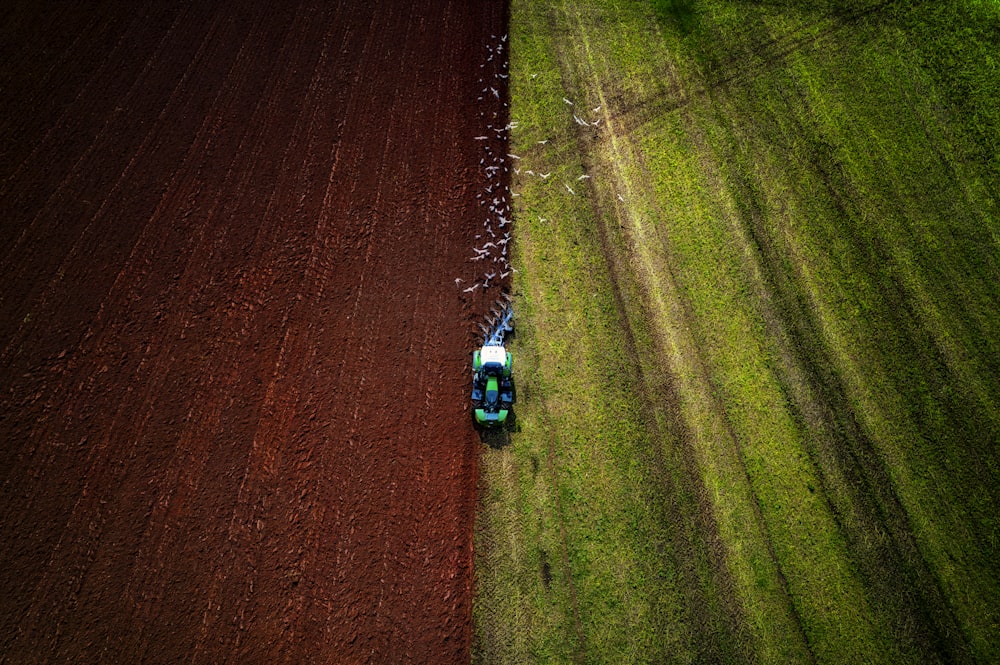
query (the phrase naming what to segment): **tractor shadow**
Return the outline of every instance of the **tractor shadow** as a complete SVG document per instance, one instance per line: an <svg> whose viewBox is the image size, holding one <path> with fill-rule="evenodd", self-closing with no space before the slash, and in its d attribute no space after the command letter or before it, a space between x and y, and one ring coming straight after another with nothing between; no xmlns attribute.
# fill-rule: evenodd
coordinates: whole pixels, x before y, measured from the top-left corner
<svg viewBox="0 0 1000 665"><path fill-rule="evenodd" d="M510 419L506 426L494 428L485 428L477 427L477 432L482 443L495 450L500 450L510 445L512 441L510 433L518 431L519 427L516 423L514 411L510 411L508 418Z"/></svg>
<svg viewBox="0 0 1000 665"><path fill-rule="evenodd" d="M482 429L478 431L480 440L484 444L495 450L500 450L510 445L511 441L510 432L504 429Z"/></svg>

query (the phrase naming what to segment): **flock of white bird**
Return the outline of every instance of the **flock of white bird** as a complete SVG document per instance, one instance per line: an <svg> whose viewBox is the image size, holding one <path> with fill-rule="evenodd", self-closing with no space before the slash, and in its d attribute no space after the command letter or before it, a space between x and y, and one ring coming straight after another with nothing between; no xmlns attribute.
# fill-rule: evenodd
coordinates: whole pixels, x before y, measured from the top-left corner
<svg viewBox="0 0 1000 665"><path fill-rule="evenodd" d="M462 278L455 278L455 285L466 293L472 293L481 288L485 290L495 286L516 270L510 264L508 245L511 239L512 210L511 199L519 195L509 190L510 173L534 176L546 180L554 173L550 171L544 173L511 165L521 161L521 156L508 152L510 134L517 126L517 122L506 122L508 101L503 93L508 77L508 51L507 34L498 37L493 34L491 44L487 45L487 58L480 66L483 71L477 100L483 108L479 115L485 125L485 132L473 138L482 145L483 156L479 163L484 176L483 189L476 195L483 212L483 224L481 232L474 236L479 245L473 247L470 261L479 267L476 278L470 285ZM581 127L598 128L602 121L600 105L587 111L577 111L577 104L563 96L562 101L571 109L574 122ZM573 197L577 193L568 182L562 182L566 190ZM591 175L583 174L576 178L577 182L589 179ZM598 116L592 120L585 120L580 114ZM536 142L542 145L548 144L549 138Z"/></svg>
<svg viewBox="0 0 1000 665"><path fill-rule="evenodd" d="M475 237L479 244L472 249L470 260L478 266L477 279L461 290L469 294L480 288L487 290L513 273L507 246L511 239L512 210L509 186L509 160L519 158L506 152L511 131L516 125L511 122L506 123L508 102L503 94L508 76L508 36L499 36L493 35L487 47L486 61L481 65L483 73L478 83L482 86L477 100L482 106L479 116L485 122L485 132L473 138L482 145L483 154L480 164L484 178L483 188L476 196L483 215L482 229ZM465 280L456 277L455 284L461 286Z"/></svg>
<svg viewBox="0 0 1000 665"><path fill-rule="evenodd" d="M589 121L582 118L574 111L572 116L575 123L583 127L594 128L598 128L601 123L603 118L599 116L594 119ZM515 167L513 170L515 174L521 174L538 177L544 180L549 178L552 174L552 170L544 173L529 169L522 170ZM569 194L575 196L576 192L568 182L563 182L564 187ZM569 99L563 97L562 100L568 107L575 109L577 105ZM576 181L582 181L592 177L586 173L577 177ZM600 105L591 109L591 113L595 114L599 113L602 107ZM537 144L544 145L548 143L550 139L538 140ZM530 78L535 79L539 74L533 74ZM624 200L620 195L619 200Z"/></svg>

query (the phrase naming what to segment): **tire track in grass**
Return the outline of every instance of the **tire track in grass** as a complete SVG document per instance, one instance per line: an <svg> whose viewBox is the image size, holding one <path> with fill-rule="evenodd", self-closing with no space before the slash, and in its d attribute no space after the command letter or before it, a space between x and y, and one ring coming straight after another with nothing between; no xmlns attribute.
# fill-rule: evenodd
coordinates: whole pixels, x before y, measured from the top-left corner
<svg viewBox="0 0 1000 665"><path fill-rule="evenodd" d="M792 289L801 290L790 277L784 287L773 292L782 311L776 314L774 303L767 303L759 281L755 284L773 337L781 337L779 327L802 329L784 335L778 355L782 358L781 381L805 433L803 442L824 483L823 494L839 530L845 535L850 553L865 579L865 592L888 620L901 647L929 658L958 659L968 648L942 590L917 546L911 523L876 444L857 420L849 401L845 377L837 375L829 349L820 349L818 313L802 303L782 304ZM859 266L903 265L902 283L892 283L875 274L880 300L892 304L882 328L904 334L923 357L931 359L926 366L933 375L943 363L954 366L948 346L954 343L936 317L932 291L919 283L917 277L904 271L919 259L876 234L857 254ZM815 128L798 125L795 135L815 138L826 150L817 150L809 168L819 172L818 180L841 220L859 219L863 214L852 205L871 193L856 190L844 165L828 162L838 158L827 142L838 144L837 138L819 136ZM762 225L760 193L752 191L755 185L734 169L727 187L743 200L741 213L753 236L755 225ZM801 62L832 48L843 54L851 53L850 47L816 43L817 48L797 52L796 59L786 50L765 60L780 65L780 58ZM759 80L747 79L712 94L718 104L756 92ZM757 118L739 140L745 146L760 138L783 145ZM824 117L831 107L814 108L795 98L783 100L786 108L805 108L804 117ZM733 157L740 152L732 146L732 154L720 156L719 163L740 162L747 173L754 170L754 155L744 154L741 161ZM781 235L760 227L752 244L780 243ZM882 12L864 11L848 17L852 26L872 27L868 16L881 16ZM920 247L920 239L904 228L900 237L904 247ZM921 327L937 335L941 355L935 355ZM734 108L730 101L729 117L754 117L753 109ZM751 35L768 34L768 26L757 21L745 30ZM803 159L785 146L775 161ZM955 409L950 416L960 423L975 419ZM773 250L763 258L764 264L781 261ZM759 255L760 248L751 248L743 237L743 250ZM975 377L963 378L981 395ZM904 381L895 385L902 394L911 389ZM839 41L863 40L853 32ZM895 191L896 198L906 200L906 192ZM883 3L870 9L883 9L892 3ZM758 268L746 266L748 275ZM871 41L865 40L866 48L874 48ZM871 234L855 231L859 238ZM954 327L961 328L961 315Z"/></svg>
<svg viewBox="0 0 1000 665"><path fill-rule="evenodd" d="M642 272L615 247L627 242L615 226L624 229L629 222L623 201L613 205L614 213L609 213L603 201L614 201L613 188L587 182L585 188L596 221L601 250L609 267L615 306L623 326L627 353L636 374L632 382L642 402L646 426L653 442L650 463L661 483L664 517L669 524L689 525L673 530L673 551L683 573L687 615L693 621L696 658L701 662L726 661L738 656L753 661L758 655L749 647L743 608L727 565L725 547L719 532L716 514L697 469L694 434L685 419L675 369L656 380L642 361L633 327L652 315L653 307L647 286L643 311L628 310L624 284ZM563 6L564 14L576 24L572 42L581 46L580 53L560 57L564 87L575 92L574 99L589 97L598 103L608 138L597 139L579 123L574 127L575 143L584 160L584 172L600 176L616 175L618 183L627 185L631 199L638 184L615 172L622 153L614 144L623 142L626 133L617 127L614 103L604 91L604 82L599 78L590 46L583 13ZM683 329L691 330L692 314L688 311L673 277L672 289ZM712 408L719 423L723 423L729 441L738 441L721 404L714 400ZM606 162L599 153L609 147L620 157ZM707 370L699 359L696 370L707 386ZM707 584L700 571L707 565L711 581ZM787 596L787 585L779 566L777 573ZM682 89L673 76L669 77L670 88ZM755 511L758 523L764 525L759 510ZM743 466L744 479L749 486L749 476ZM661 348L659 355L671 355ZM769 556L777 562L770 547ZM671 274L669 264L663 271ZM606 223L615 218L617 225Z"/></svg>
<svg viewBox="0 0 1000 665"><path fill-rule="evenodd" d="M951 613L940 614L947 606L941 590L916 545L910 523L873 441L868 437L854 417L841 380L831 371L831 359L818 341L811 311L804 310L798 297L776 283L772 247L765 248L758 229L748 229L747 246L760 260L749 268L763 277L758 296L765 308L764 314L770 336L778 348L782 364L778 372L789 394L789 405L797 419L807 425L810 435L802 439L819 474L820 491L839 529L845 534L852 556L865 578L865 585L878 605L891 608L895 634L913 645L913 651L931 659L933 653L944 662L957 662L966 646L948 642L961 634ZM762 221L751 212L749 225Z"/></svg>
<svg viewBox="0 0 1000 665"><path fill-rule="evenodd" d="M537 413L543 444L542 451L545 483L552 505L550 519L555 522L556 538L558 549L558 565L547 569L548 563L542 550L541 569L538 573L547 593L552 582L557 581L564 585L565 593L568 598L569 612L568 626L560 627L573 634L572 644L568 650L569 659L576 663L586 663L594 657L588 646L587 634L582 620L580 595L570 555L570 537L567 530L568 511L563 501L563 485L560 481L560 468L557 461L558 451L564 447L559 441L551 418L552 408L546 399L539 377L530 374L520 380L522 400L530 399L538 402ZM522 223L516 227L518 245L526 248L535 245L530 236L530 227ZM535 351L536 346L529 344L517 345L531 359L525 364L537 368L541 368L541 360ZM489 659L502 657L504 652L498 649L498 653L480 653L484 662L495 662ZM524 320L534 319L528 302L520 305ZM517 470L509 467L515 463L505 454L509 475L517 476ZM525 556L515 556L515 565L519 565ZM520 523L514 519L514 530L519 531ZM512 58L516 52L516 45L511 43ZM538 473L537 460L533 458L535 465L534 473ZM527 641L538 635L525 635ZM516 486L519 482L515 479L510 482ZM500 630L508 630L510 626L505 626ZM531 263L529 259L524 259L525 264ZM518 150L528 156L528 151ZM515 550L518 543L511 543ZM480 630L488 633L488 628Z"/></svg>
<svg viewBox="0 0 1000 665"><path fill-rule="evenodd" d="M852 12L825 15L790 32L748 45L738 56L731 56L719 62L709 61L703 80L682 88L676 76L669 72L665 73L671 83L663 90L637 100L630 100L618 94L608 95L608 108L615 109L611 116L619 126L621 135L627 136L649 122L687 107L719 92L734 89L744 90L753 85L756 80L785 65L790 56L818 47L823 41L851 28L862 21L885 14L899 4L901 0L884 0ZM724 39L719 35L719 43L724 43ZM747 30L755 35L757 31Z"/></svg>
<svg viewBox="0 0 1000 665"><path fill-rule="evenodd" d="M752 638L747 627L745 614L726 560L726 545L720 536L715 508L699 475L696 461L695 434L683 417L677 375L667 370L659 380L642 361L631 323L624 325L629 356L637 373L636 382L647 415L646 423L653 441L653 465L664 482L663 496L673 497L666 502L667 519L674 524L690 525L676 536L675 549L679 553L691 618L694 622L699 662L725 662L737 657L752 663L759 655L747 644ZM634 276L634 267L614 248L623 246L625 239L608 221L622 219L617 204L613 214L607 211L604 201L614 201L613 189L604 183L589 185L590 198L597 220L601 247L611 271L616 306L621 320L626 323L635 317L648 320L651 310L648 298L643 311L629 313L622 285ZM576 15L585 57L577 62L588 63L591 82L604 113L602 117L609 132L618 136L609 142L622 141L611 112L616 106L605 94L603 84L598 75L582 15ZM594 143L589 132L578 124L576 131L579 150L588 160L600 150L600 143ZM667 73L669 87L681 88L672 71ZM709 567L711 582L708 586L698 569ZM687 329L691 326L691 312L685 308L682 318ZM727 417L723 418L730 438L737 440ZM577 73L581 81L587 79L587 71ZM585 172L605 170L585 166ZM662 430L659 422L661 417L666 425ZM721 413L721 403L715 407Z"/></svg>
<svg viewBox="0 0 1000 665"><path fill-rule="evenodd" d="M548 486L555 506L554 512L559 534L559 560L562 571L561 581L566 585L572 616L572 625L576 643L572 653L572 660L577 663L584 663L588 661L587 644L580 615L580 607L577 587L574 577L569 555L568 537L566 530L566 512L562 502L556 458L556 449L559 445L549 416L550 408L546 403L545 392L535 377L520 380L524 385L521 392L531 395L531 399L539 402L538 414L541 422L540 429L545 432L545 468ZM526 344L520 347L526 352L531 354L531 365L536 368L540 367L540 358L534 353L531 345ZM529 232L522 226L519 230L522 245L527 246L532 243L525 237ZM527 319L531 317L530 311L526 311Z"/></svg>
<svg viewBox="0 0 1000 665"><path fill-rule="evenodd" d="M680 540L679 551L685 552L686 596L690 604L688 612L694 617L700 656L712 660L729 660L739 654L746 660L767 662L769 649L762 645L748 647L747 613L754 613L740 598L738 587L729 569L732 547L721 534L717 513L722 507L713 503L698 469L705 464L705 452L698 450L697 440L706 437L705 429L722 428L716 443L724 442L734 448L721 467L734 462L740 485L752 493L752 483L740 450L739 439L721 401L712 395L709 372L693 341L693 314L681 295L676 276L671 269L662 267L655 274L672 282L672 287L665 290L672 303L670 310L680 323L668 341L659 341L657 356L670 358L684 348L685 362L670 362L669 369L657 367L664 377L654 380L635 359L641 375L640 391L650 413L658 413L665 419L667 436L650 423L656 445L654 452L657 467L666 470L674 466L681 468L686 489L671 489L667 484L665 492L694 497L697 508L693 514L684 514L684 501L670 501L669 519L696 525ZM788 582L775 551L757 499L752 498L746 503L762 535L762 541L783 601L776 606L783 606L801 643L808 644L799 616L791 603ZM712 592L703 589L697 573L699 554L694 552L699 541L706 542L712 573ZM709 407L701 416L709 420L698 425L684 406L684 394L700 396ZM641 274L645 271L616 255L607 236L603 234L604 248L618 265L620 280L632 272ZM645 283L644 311L639 317L649 316L663 305L658 296L650 296L653 287ZM594 208L609 219L629 221L631 214L623 211L627 206L614 206L614 215L607 215L598 203ZM722 604L724 628L713 628L713 614L716 603ZM636 198L637 187L625 187L631 201ZM758 617L756 640L764 632ZM677 450L668 463L665 450ZM747 597L747 581L743 579L743 599ZM807 650L806 660L815 662L813 654ZM686 382L677 380L682 375L689 377ZM611 227L602 225L605 234ZM610 132L614 124L609 119Z"/></svg>
<svg viewBox="0 0 1000 665"><path fill-rule="evenodd" d="M853 544L859 567L870 580L871 593L892 615L898 632L917 652L952 661L968 653L969 644L961 637L957 621L931 568L919 549L911 519L902 502L882 451L856 419L848 398L849 390L844 377L837 374L832 349L824 348L818 336L821 324L817 311L793 276L785 277L779 290L788 311L783 312L798 346L810 350L803 363L815 362L813 394L823 405L825 436L817 437L838 507L849 520L844 527ZM927 357L939 352L927 338L938 330L933 322L919 323L927 314L927 295L922 284L901 280L879 269L901 261L898 252L906 252L877 235L854 250L866 257L856 263L874 288L879 302L893 303L882 316L888 319L888 327L908 339L913 350L895 354L920 353ZM865 197L854 191L842 164L829 164L830 154L817 154L808 166L815 172L830 206L853 239L860 235L850 222L860 218ZM749 224L759 224L759 204L750 198ZM790 108L803 108L808 113L811 106L800 90L801 99L789 100ZM818 130L804 126L793 116L799 134L809 136ZM906 229L902 229L901 245L918 243ZM939 356L928 363L928 371L948 362ZM897 389L903 395L910 388L900 384ZM900 594L898 588L906 588L908 593Z"/></svg>
<svg viewBox="0 0 1000 665"><path fill-rule="evenodd" d="M692 640L696 639L685 619L678 619L679 611L664 606L668 598L682 598L681 594L672 594L676 589L673 582L665 581L673 578L672 573L676 568L670 554L664 552L662 548L667 539L659 540L663 535L660 528L652 523L657 521L662 527L666 511L651 519L650 514L663 509L662 503L654 509L646 504L647 494L656 493L641 489L643 506L634 517L642 523L636 527L638 531L656 538L656 545L650 545L649 541L630 543L603 543L600 535L605 527L594 525L596 532L592 532L582 524L579 518L588 511L583 502L565 501L563 497L578 492L601 492L601 477L592 478L592 483L574 475L596 473L598 477L606 475L632 483L636 481L634 475L634 445L622 442L628 450L629 460L615 458L615 452L607 451L600 441L586 442L586 451L573 452L571 442L558 443L554 427L566 427L563 423L555 424L550 417L555 406L545 403L542 408L544 424L540 428L541 457L546 468L546 485L551 488L551 504L556 504L555 533L549 540L566 554L561 557L564 574L555 578L565 577L565 583L572 594L568 601L560 600L560 609L564 615L572 614L574 621L565 621L567 634L571 625L577 636L575 641L568 637L560 639L547 629L545 635L548 641L541 648L565 648L565 652L578 661L606 657L624 657L630 645L634 650L641 641L643 654L648 658L675 658L681 660L692 657L692 650L702 656L711 654L713 648L707 640L692 645ZM633 638L609 634L608 625L627 625L628 619L619 613L622 601L628 605L626 612L633 611L644 615L645 621L638 627L633 626L638 634ZM634 385L627 389L620 383L623 379L615 379L610 387L617 397L610 398L617 406L623 407L617 400L625 396L618 391L629 393L627 410L631 415L625 416L631 424L635 420L640 430L649 431L640 423L646 415L632 414L633 407L631 401ZM546 138L550 137L549 132L555 131L558 144L559 159L566 159L577 145L577 135L567 129L564 136L557 128L545 126ZM621 516L617 511L620 506L602 506L603 512L591 505L589 512L600 511L600 517L591 515L590 519L605 522L608 529L622 532ZM579 245L587 245L587 252L595 251L593 261L599 264L603 258L599 244L587 229L577 229L570 223L568 232L571 236L581 232L588 235L586 240L579 238ZM543 9L536 18L526 19L542 23L550 34L575 35L572 31L562 30L557 24L553 25L553 14ZM606 313L592 312L587 317L596 314L601 323L589 318L586 324L568 317L562 324L566 326L587 325L597 328L605 324L614 327L616 332L610 334L617 337L617 325L602 321ZM529 248L533 244L541 244L546 241L532 241L529 235L531 224L526 229L522 225L519 232L519 246ZM628 367L630 353L626 350L620 350L616 352L615 368ZM566 90L566 95L579 101L578 97L568 91L576 91L576 87L564 82L562 88L553 85L548 94L559 95L558 89ZM638 585L635 589L623 588L609 594L604 587L605 582L621 584L633 583ZM537 266L544 266L547 259L541 250L539 256L523 258L523 265L530 266L535 261L543 261ZM542 581L547 586L552 578L547 576L545 567L548 561L542 558ZM532 150L539 151L537 147L531 145L527 151L518 148L519 153L527 157L534 154ZM609 553L608 548L621 547L621 559ZM581 217L587 217L585 206L569 206L578 210ZM570 256L562 256L559 249L555 249L557 256L573 264L574 259ZM655 466L646 458L643 462L652 470L648 474L655 474ZM616 309L613 294L606 298L612 310ZM604 286L604 270L597 270L597 265L590 268L601 273L602 288L612 288ZM644 553L657 547L661 548L658 554L648 556ZM577 577L579 575L586 600L580 594ZM645 578L662 596L642 583ZM554 68L559 77L559 59L555 58ZM573 555L578 562L579 570L573 570ZM607 314L608 322L617 319L613 314ZM605 379L599 375L592 377L600 381ZM573 437L572 426L566 434ZM626 357L617 360L617 352ZM575 255L577 250L570 248L570 253ZM527 317L531 319L531 312L526 310ZM579 186L577 190L583 190L587 186ZM577 244L575 239L571 242L574 248ZM529 383L529 392L535 394ZM566 79L565 70L560 74ZM581 462L580 456L588 458ZM529 99L526 106L533 104ZM601 427L592 432L597 434ZM567 112L566 121L571 116ZM537 474L537 461L534 466ZM530 165L535 168L536 161ZM621 290L616 284L614 289ZM616 374L622 370L616 368ZM539 394L545 394L539 388ZM648 475L645 469L642 475ZM545 220L540 220L543 227ZM618 321L618 326L625 322ZM627 375L631 370L625 369Z"/></svg>
<svg viewBox="0 0 1000 665"><path fill-rule="evenodd" d="M935 582L918 558L905 562L905 557L919 556L907 516L896 496L883 462L853 417L845 392L840 400L835 385L817 388L810 395L807 385L789 386L789 376L794 374L797 381L821 383L836 375L808 362L792 370L793 357L788 335L778 330L783 324L795 325L794 315L780 323L771 303L773 288L761 282L760 251L733 220L733 237L739 239L745 261L744 269L756 291L771 337L785 337L777 344L784 367L775 372L787 393L796 422L807 420L811 431L801 437L824 486L821 496L847 546L847 555L860 567L863 578L862 591L871 601L871 615L884 626L894 646L914 659L935 656L950 661L965 649L961 644L946 646L941 639L946 634L956 635L954 622L943 615L932 621L929 614L944 607L940 590L934 591ZM749 218L756 214L747 183L735 174L730 181L714 185L718 191L732 190L744 196L742 213ZM840 206L839 216L845 220L853 217L837 193L843 190L829 174L821 178ZM904 330L912 325L915 315L904 303L897 326ZM924 579L924 594L898 593L900 588L910 589L916 577ZM754 117L745 109L729 110L728 118ZM744 156L742 167L752 172L754 156ZM718 91L715 103L722 104L728 97L725 91ZM716 159L720 163L734 162L733 154ZM812 320L812 314L805 312L800 322ZM874 265L870 256L858 265ZM874 264L885 264L885 253ZM759 228L759 235L767 238L768 232ZM819 440L819 454L811 442ZM877 243L871 252L881 253ZM943 619L943 629L934 622ZM797 135L808 135L800 127ZM839 439L839 451L832 442ZM767 31L759 26L756 33ZM816 352L821 361L825 354ZM820 434L815 428L826 428Z"/></svg>
<svg viewBox="0 0 1000 665"><path fill-rule="evenodd" d="M802 440L818 472L821 493L838 526L847 539L851 555L865 579L865 586L877 607L888 613L895 635L927 659L933 655L945 662L956 662L968 648L966 644L951 641L961 633L947 603L914 538L912 526L877 447L856 420L842 380L834 371L835 364L822 342L815 311L810 307L794 277L783 266L789 253L780 247L778 237L765 227L767 203L761 200L756 185L734 170L727 174L729 188L736 197L740 215L732 220L734 235L742 245L746 274L750 276L769 334L779 353L778 375L788 394L789 407L809 432ZM725 122L727 117L745 117L737 109L718 114L725 129L745 141L751 141L735 124ZM741 155L733 154L719 160L723 163L742 163ZM720 104L736 104L736 97L720 99ZM828 191L836 191L826 177ZM840 217L849 215L841 206Z"/></svg>
<svg viewBox="0 0 1000 665"><path fill-rule="evenodd" d="M753 495L751 479L743 459L743 455L740 451L739 439L726 413L724 405L720 402L718 397L713 397L708 400L713 405L712 409L715 413L716 427L722 427L725 433L722 438L731 441L736 448L736 452L734 456L740 476L744 479L743 483ZM773 562L775 575L780 582L781 594L785 599L784 603L788 616L792 618L793 625L798 626L798 630L792 630L799 635L802 644L806 644L805 634L798 620L798 616L789 601L790 596L788 588L788 583L779 564L779 560L772 546L770 536L763 541L768 553L768 558ZM675 311L682 321L688 321L682 325L681 329L693 330L693 313L688 310L682 299L678 301L681 307ZM704 387L700 392L705 395L713 393L706 388L710 383L708 376L708 371L703 360L695 364L702 369L695 371L696 375L701 375ZM747 504L756 516L756 520L763 528L765 524L756 496ZM759 635L771 632L762 628L762 624L758 622L756 628ZM669 267L654 272L662 277L670 273ZM672 292L678 294L677 278L673 277L675 285ZM634 192L629 191L628 201L635 200ZM641 164L641 157L629 158L626 162L638 160ZM692 341L688 343L689 348L695 348ZM627 205L623 203L615 207L623 208ZM690 371L685 371L681 375L690 375ZM782 648L772 642L771 647ZM604 108L608 110L608 104L603 104ZM737 612L735 620L739 621ZM647 243L652 240L642 240ZM621 159L612 161L621 162ZM607 101L601 97L602 102ZM667 249L664 244L663 250ZM598 99L594 99L595 104ZM695 352L695 357L699 356ZM748 588L744 584L744 589ZM777 607L783 603L778 603Z"/></svg>
<svg viewBox="0 0 1000 665"><path fill-rule="evenodd" d="M597 228L601 249L610 268L611 282L618 317L623 322L624 342L635 375L633 381L643 405L644 421L652 442L649 463L660 486L662 519L673 526L671 552L684 576L686 611L693 623L697 662L726 662L732 660L749 638L741 605L725 559L725 546L720 537L713 507L695 465L694 434L681 414L681 399L676 375L659 367L662 376L656 377L642 360L632 321L643 314L629 310L622 285L630 279L631 266L624 263L614 249L613 232L603 220ZM603 197L588 187L591 204L596 220L618 219L604 208L601 201L610 199L606 192ZM701 570L706 564L710 568L711 586L707 589ZM742 658L754 663L757 654L744 648Z"/></svg>

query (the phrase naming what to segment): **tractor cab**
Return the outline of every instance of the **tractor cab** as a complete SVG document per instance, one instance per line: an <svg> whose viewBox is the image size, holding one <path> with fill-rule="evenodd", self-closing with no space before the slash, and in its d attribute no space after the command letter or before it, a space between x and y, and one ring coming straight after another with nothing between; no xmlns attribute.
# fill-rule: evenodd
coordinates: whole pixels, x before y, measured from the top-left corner
<svg viewBox="0 0 1000 665"><path fill-rule="evenodd" d="M490 427L502 425L506 422L515 398L515 391L512 375L512 356L502 345L486 345L473 353L473 381L471 398L473 403L475 420L478 425Z"/></svg>

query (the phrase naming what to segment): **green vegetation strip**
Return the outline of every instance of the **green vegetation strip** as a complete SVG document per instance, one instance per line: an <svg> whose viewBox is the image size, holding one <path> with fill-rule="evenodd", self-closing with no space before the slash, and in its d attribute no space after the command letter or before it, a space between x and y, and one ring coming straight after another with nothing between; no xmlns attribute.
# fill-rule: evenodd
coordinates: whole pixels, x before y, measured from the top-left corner
<svg viewBox="0 0 1000 665"><path fill-rule="evenodd" d="M519 389L518 428L509 447L483 452L484 501L477 529L476 662L989 662L1000 660L997 510L1000 500L1000 216L996 100L1000 90L993 37L1000 29L1000 6L994 2L923 3L869 2L752 4L715 0L512 2L511 83L515 162L518 337L513 345Z"/></svg>

